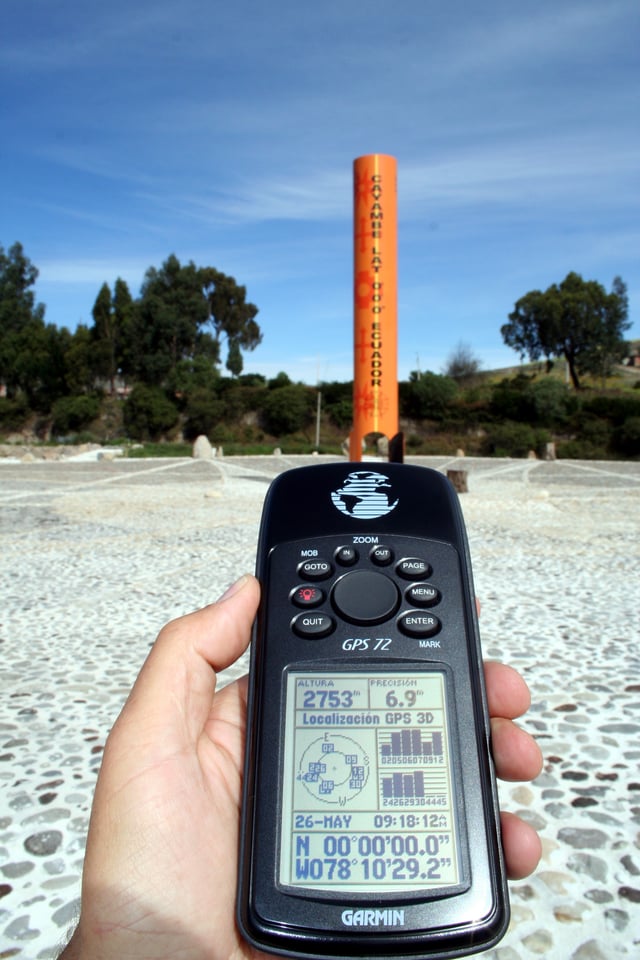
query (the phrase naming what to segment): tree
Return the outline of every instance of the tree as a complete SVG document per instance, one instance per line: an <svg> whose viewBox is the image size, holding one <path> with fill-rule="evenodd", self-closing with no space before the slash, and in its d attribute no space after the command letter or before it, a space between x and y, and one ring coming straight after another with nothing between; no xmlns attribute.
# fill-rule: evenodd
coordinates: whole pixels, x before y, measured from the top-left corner
<svg viewBox="0 0 640 960"><path fill-rule="evenodd" d="M31 289L38 276L38 270L24 254L22 245L16 241L5 255L4 249L0 245L0 331L19 330L34 319L43 320L45 311L44 305L35 303L35 295Z"/></svg>
<svg viewBox="0 0 640 960"><path fill-rule="evenodd" d="M111 294L108 284L104 283L99 292L92 311L94 322L92 333L93 348L92 363L96 375L109 383L111 395L115 394L115 379L117 371L116 362L116 339L114 313Z"/></svg>
<svg viewBox="0 0 640 960"><path fill-rule="evenodd" d="M243 360L239 344L237 340L232 340L229 345L228 355L226 363L226 367L233 377L237 377L242 373L243 365Z"/></svg>
<svg viewBox="0 0 640 960"><path fill-rule="evenodd" d="M445 375L460 384L468 383L474 379L478 373L480 368L480 362L474 355L470 346L462 341L460 341L447 359L447 363L444 371Z"/></svg>
<svg viewBox="0 0 640 960"><path fill-rule="evenodd" d="M134 376L148 384L163 386L174 372L181 360L195 356L198 343L201 338L200 327L207 322L208 314L207 302L203 294L201 272L192 261L183 267L175 255L171 255L158 270L152 267L146 272L134 318L131 365Z"/></svg>
<svg viewBox="0 0 640 960"><path fill-rule="evenodd" d="M17 348L13 358L12 374L14 384L26 395L30 407L44 412L49 410L52 403L67 392L65 352L72 336L66 328L58 329L55 325L33 320L16 337Z"/></svg>
<svg viewBox="0 0 640 960"><path fill-rule="evenodd" d="M8 398L14 398L21 392L25 395L30 406L44 411L66 391L64 353L70 335L66 329L60 330L52 324L44 323L45 306L36 302L32 288L38 276L38 270L25 255L22 245L16 241L6 254L0 245L0 379L4 384Z"/></svg>
<svg viewBox="0 0 640 960"><path fill-rule="evenodd" d="M91 334L93 348L92 357L92 366L95 376L108 382L111 394L115 394L115 381L118 374L126 375L132 368L131 358L133 353L136 333L134 326L134 304L126 282L119 277L115 282L113 296L107 283L103 284L96 299L92 312L94 323Z"/></svg>
<svg viewBox="0 0 640 960"><path fill-rule="evenodd" d="M135 305L127 284L122 278L117 278L114 286L114 290L112 299L115 335L115 356L117 372L125 378L132 373L132 360L134 331Z"/></svg>
<svg viewBox="0 0 640 960"><path fill-rule="evenodd" d="M607 293L603 286L595 281L584 281L580 275L571 271L560 285L553 285L543 292L536 290L530 292L516 302L514 309L509 315L509 323L502 326L501 333L506 344L533 362L543 356L550 362L553 357L562 356L566 359L572 383L576 389L581 389L580 376L586 373L608 369L614 361L624 356L625 348L623 334L629 327L626 288L619 276L614 279L612 293Z"/></svg>
<svg viewBox="0 0 640 960"><path fill-rule="evenodd" d="M224 274L211 267L197 267L193 261L183 265L173 253L159 268L151 267L146 272L139 298L133 302L125 281L117 279L112 296L106 283L101 288L93 308L96 373L110 382L112 391L116 374L140 382L182 392L185 372L198 366L199 371L207 367L215 377L223 337L227 340L227 368L236 378L243 371L242 349L253 349L263 338L255 318L258 311L256 306L246 302L246 289Z"/></svg>
<svg viewBox="0 0 640 960"><path fill-rule="evenodd" d="M33 383L35 367L29 356L30 351L29 344L32 337L41 341L44 336L44 305L35 303L35 293L31 290L38 276L38 270L25 255L21 243L15 242L7 252L0 245L0 378L4 383L9 397L15 396L18 390L24 388L23 377L27 377L29 384Z"/></svg>
<svg viewBox="0 0 640 960"><path fill-rule="evenodd" d="M68 341L65 346L64 354L65 374L65 381L69 392L73 395L79 395L93 391L95 379L94 352L94 344L91 330L85 324L79 324L73 334L68 333Z"/></svg>
<svg viewBox="0 0 640 960"><path fill-rule="evenodd" d="M262 333L255 319L259 309L253 304L246 302L246 288L237 284L235 279L213 268L202 268L200 272L204 292L209 310L208 321L214 332L214 339L220 348L223 335L227 339L228 349L227 367L234 375L238 375L242 369L241 349L252 350L262 342Z"/></svg>

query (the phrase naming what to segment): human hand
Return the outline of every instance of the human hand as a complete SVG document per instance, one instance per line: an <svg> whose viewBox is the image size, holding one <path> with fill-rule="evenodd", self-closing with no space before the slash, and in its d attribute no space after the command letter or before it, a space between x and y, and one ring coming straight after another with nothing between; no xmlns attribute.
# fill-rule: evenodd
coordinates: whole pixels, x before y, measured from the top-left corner
<svg viewBox="0 0 640 960"><path fill-rule="evenodd" d="M491 738L492 750L497 776L504 781L519 781L532 780L541 772L543 761L540 749L534 738L514 724L513 720L525 714L530 705L530 693L526 683L520 674L508 665L488 660L484 666L489 713L491 718ZM501 816L502 842L508 876L512 880L522 879L534 871L540 859L542 849L540 839L535 829L516 815L502 811Z"/></svg>
<svg viewBox="0 0 640 960"><path fill-rule="evenodd" d="M219 602L168 624L160 633L109 736L96 789L86 849L80 921L73 938L59 960L151 960L155 958L189 960L254 960L262 956L239 937L235 923L238 835L247 692L246 676L216 692L216 673L233 663L246 649L259 598L259 585L248 575L237 582ZM514 669L492 662L485 667L492 726L493 750L498 775L506 779L530 779L540 771L541 754L533 739L511 722L529 707L528 687ZM513 815L503 814L503 839L507 867L512 878L525 876L536 867L541 849L535 830Z"/></svg>

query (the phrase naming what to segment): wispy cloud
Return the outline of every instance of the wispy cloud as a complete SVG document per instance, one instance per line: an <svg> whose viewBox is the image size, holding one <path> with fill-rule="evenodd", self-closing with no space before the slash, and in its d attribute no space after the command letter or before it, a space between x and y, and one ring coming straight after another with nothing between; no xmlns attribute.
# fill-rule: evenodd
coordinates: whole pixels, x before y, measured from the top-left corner
<svg viewBox="0 0 640 960"><path fill-rule="evenodd" d="M554 282L566 268L586 272L608 284L614 271L630 281L638 274L638 178L640 142L636 118L640 79L637 51L640 11L637 0L539 0L533 3L414 0L325 0L320 6L293 0L237 0L229 5L206 0L112 0L106 7L79 0L3 0L0 40L0 98L10 107L3 141L2 226L5 244L19 238L38 267L50 318L88 315L100 285L122 275L136 294L146 270L174 252L183 260L215 265L247 285L265 320L274 364L291 353L301 365L315 348L291 344L290 330L302 311L316 337L339 344L350 308L351 160L363 153L381 151L397 156L405 343L421 342L425 313L448 318L443 335L465 339L462 316L495 339L495 322L530 285Z"/></svg>
<svg viewBox="0 0 640 960"><path fill-rule="evenodd" d="M133 285L132 293L137 293L137 288L150 264L141 258L121 257L114 256L109 258L92 258L72 257L61 259L45 259L38 262L39 281L49 285L77 285L88 286L94 289L96 294L103 283L111 284L119 277Z"/></svg>
<svg viewBox="0 0 640 960"><path fill-rule="evenodd" d="M612 154L609 146L601 144L596 136L588 135L581 138L523 138L514 144L501 143L491 147L463 149L435 162L407 164L402 170L402 189L407 207L411 209L427 204L430 208L474 204L515 204L520 207L537 205L542 197L547 201L598 203L604 192L622 197L623 184L637 173L638 154L634 147L621 148Z"/></svg>

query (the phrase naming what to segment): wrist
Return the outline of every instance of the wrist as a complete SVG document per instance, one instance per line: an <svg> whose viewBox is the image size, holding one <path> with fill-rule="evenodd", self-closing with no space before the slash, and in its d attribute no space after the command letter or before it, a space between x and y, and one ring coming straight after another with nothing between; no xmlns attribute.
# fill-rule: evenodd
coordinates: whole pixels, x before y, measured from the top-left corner
<svg viewBox="0 0 640 960"><path fill-rule="evenodd" d="M59 956L58 960L81 960L79 928L77 926L72 936L67 945Z"/></svg>

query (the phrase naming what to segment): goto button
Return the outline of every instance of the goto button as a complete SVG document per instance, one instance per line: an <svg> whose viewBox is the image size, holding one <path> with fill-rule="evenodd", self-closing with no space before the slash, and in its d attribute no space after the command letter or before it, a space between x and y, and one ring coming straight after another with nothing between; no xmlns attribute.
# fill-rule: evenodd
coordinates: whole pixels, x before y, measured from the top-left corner
<svg viewBox="0 0 640 960"><path fill-rule="evenodd" d="M294 618L291 624L293 630L298 636L309 639L318 639L328 635L334 630L335 624L333 619L325 613L318 612L316 613L301 613Z"/></svg>
<svg viewBox="0 0 640 960"><path fill-rule="evenodd" d="M311 585L306 585L295 588L290 595L292 602L299 607L314 607L322 603L325 597L324 592L318 587Z"/></svg>
<svg viewBox="0 0 640 960"><path fill-rule="evenodd" d="M332 564L325 560L319 559L305 561L299 565L298 570L299 576L306 580L314 581L326 579L331 576L333 569Z"/></svg>
<svg viewBox="0 0 640 960"><path fill-rule="evenodd" d="M415 610L411 610L403 614L398 620L398 626L401 631L407 635L412 637L421 638L432 637L440 631L441 627L440 621L432 615Z"/></svg>
<svg viewBox="0 0 640 960"><path fill-rule="evenodd" d="M396 568L398 575L407 580L421 580L427 578L431 572L431 567L427 562L419 558L405 558L399 562Z"/></svg>

